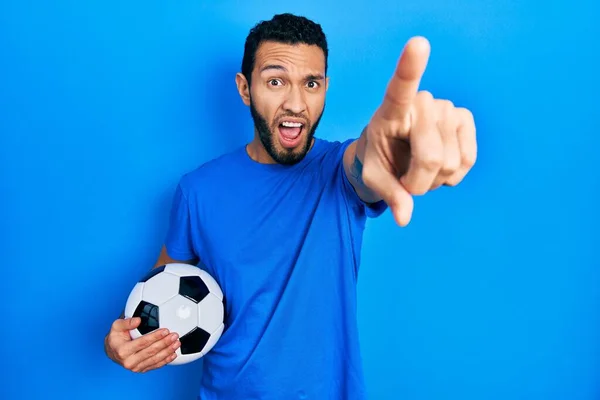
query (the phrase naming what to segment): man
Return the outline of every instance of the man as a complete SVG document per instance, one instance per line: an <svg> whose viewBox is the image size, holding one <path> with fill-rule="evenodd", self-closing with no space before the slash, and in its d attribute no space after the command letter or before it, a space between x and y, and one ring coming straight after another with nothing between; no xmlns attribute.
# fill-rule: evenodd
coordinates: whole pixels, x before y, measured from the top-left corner
<svg viewBox="0 0 600 400"><path fill-rule="evenodd" d="M255 137L248 145L210 161L183 176L175 192L168 233L156 266L171 262L200 263L220 283L226 298L226 329L217 344L205 357L200 399L362 399L366 397L359 348L356 314L356 287L362 237L366 218L379 216L388 206L400 227L409 223L413 208L412 195L421 195L440 186L458 184L476 161L475 128L471 112L417 90L429 56L429 42L419 37L411 39L404 50L380 106L356 141L330 142L314 136L324 109L327 86L327 42L320 26L305 18L283 13L252 28L246 42L241 72L235 78L242 101L249 106L255 127ZM108 357L131 371L144 372L158 368L173 360L179 343L175 336L159 330L132 341L126 332L140 324L136 319L117 319L105 340Z"/></svg>

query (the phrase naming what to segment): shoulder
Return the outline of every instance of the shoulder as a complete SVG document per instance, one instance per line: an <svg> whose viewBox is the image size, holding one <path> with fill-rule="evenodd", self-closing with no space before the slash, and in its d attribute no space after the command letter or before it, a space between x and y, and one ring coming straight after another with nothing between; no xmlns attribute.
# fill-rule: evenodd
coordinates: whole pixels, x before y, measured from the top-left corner
<svg viewBox="0 0 600 400"><path fill-rule="evenodd" d="M213 187L223 185L228 179L226 178L235 175L240 166L240 155L244 148L240 147L202 163L195 168L184 173L180 178L179 185L186 194L196 191L202 188Z"/></svg>
<svg viewBox="0 0 600 400"><path fill-rule="evenodd" d="M320 138L315 138L316 142L315 142L318 153L318 158L334 158L343 155L345 149L356 139L347 139L342 141L338 140L331 140Z"/></svg>
<svg viewBox="0 0 600 400"><path fill-rule="evenodd" d="M344 155L346 150L356 139L336 140L316 139L317 154L315 158L324 168L329 167L337 167L342 164Z"/></svg>
<svg viewBox="0 0 600 400"><path fill-rule="evenodd" d="M329 152L343 149L356 140L356 139L332 140L321 138L316 138L316 141L319 142L321 147L324 151Z"/></svg>

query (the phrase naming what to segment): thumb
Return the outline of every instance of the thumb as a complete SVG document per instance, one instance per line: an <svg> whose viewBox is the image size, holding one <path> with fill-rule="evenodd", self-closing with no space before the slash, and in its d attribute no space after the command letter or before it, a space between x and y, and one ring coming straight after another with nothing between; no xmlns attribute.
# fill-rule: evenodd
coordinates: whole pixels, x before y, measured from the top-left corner
<svg viewBox="0 0 600 400"><path fill-rule="evenodd" d="M383 168L379 168L365 164L363 171L363 180L366 186L380 195L385 202L390 208L396 222L399 226L404 227L408 225L412 216L414 205L414 200L410 193L404 188L400 182L394 175Z"/></svg>
<svg viewBox="0 0 600 400"><path fill-rule="evenodd" d="M141 323L141 319L138 317L134 317L132 318L121 318L115 321L114 322L112 328L113 331L122 332L129 331L127 330L135 329Z"/></svg>
<svg viewBox="0 0 600 400"><path fill-rule="evenodd" d="M128 330L133 329L134 329L139 326L139 325L141 322L141 318L137 317L133 317L129 319L128 320Z"/></svg>

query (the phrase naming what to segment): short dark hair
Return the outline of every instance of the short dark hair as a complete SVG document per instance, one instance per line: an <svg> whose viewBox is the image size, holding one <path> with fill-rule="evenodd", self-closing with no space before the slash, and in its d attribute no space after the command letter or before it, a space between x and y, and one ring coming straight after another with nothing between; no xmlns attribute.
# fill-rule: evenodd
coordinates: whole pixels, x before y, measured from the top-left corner
<svg viewBox="0 0 600 400"><path fill-rule="evenodd" d="M251 76L255 63L255 58L257 50L262 42L270 41L293 45L298 44L316 45L323 50L325 58L325 74L327 70L328 49L326 37L320 25L303 16L298 16L288 13L276 14L271 20L259 22L251 29L246 39L244 53L242 63L242 73L246 78L249 85L251 82Z"/></svg>

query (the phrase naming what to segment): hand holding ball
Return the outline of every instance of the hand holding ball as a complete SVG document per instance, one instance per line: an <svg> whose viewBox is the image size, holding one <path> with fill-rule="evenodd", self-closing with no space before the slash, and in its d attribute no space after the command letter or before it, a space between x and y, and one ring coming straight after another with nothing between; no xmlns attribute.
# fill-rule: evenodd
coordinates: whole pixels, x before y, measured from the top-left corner
<svg viewBox="0 0 600 400"><path fill-rule="evenodd" d="M141 319L140 324L129 332L133 340L165 327L172 333L177 333L181 344L176 351L176 358L167 364L174 365L185 364L196 360L207 354L213 347L221 336L224 328L224 313L223 292L213 277L205 271L195 266L179 263L171 263L154 269L134 286L127 300L124 314L126 318L137 317Z"/></svg>

